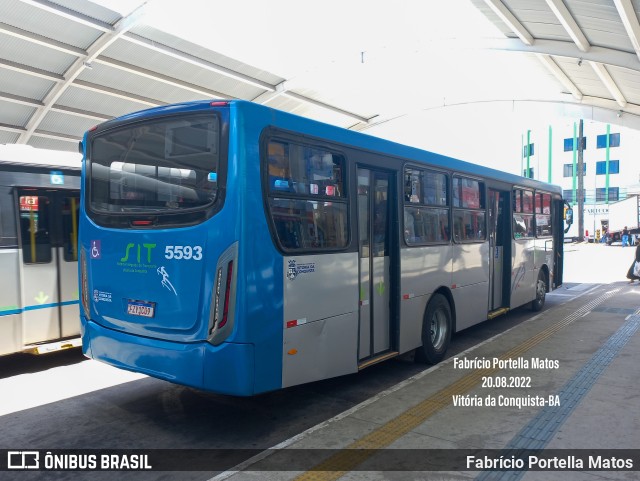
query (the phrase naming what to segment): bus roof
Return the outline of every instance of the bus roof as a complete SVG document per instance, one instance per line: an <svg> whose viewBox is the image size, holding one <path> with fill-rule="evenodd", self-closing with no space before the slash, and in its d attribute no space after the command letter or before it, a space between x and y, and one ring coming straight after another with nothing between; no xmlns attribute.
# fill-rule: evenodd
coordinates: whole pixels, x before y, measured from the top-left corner
<svg viewBox="0 0 640 481"><path fill-rule="evenodd" d="M269 118L273 126L303 133L312 137L318 137L332 142L341 143L374 152L381 153L419 162L425 162L437 167L483 177L489 177L501 181L524 187L535 188L541 188L560 195L562 191L560 186L524 177L432 152L409 146L363 133L328 124L244 100L232 100L224 101L209 99L156 107L135 112L110 120L98 126L98 130L120 122L124 122L156 115L164 115L178 112L197 111L208 107L213 103L219 104L225 102L231 106L244 110L269 111Z"/></svg>
<svg viewBox="0 0 640 481"><path fill-rule="evenodd" d="M79 153L41 149L35 148L29 145L15 144L0 144L0 163L6 163L16 165L25 165L37 167L54 167L74 169L81 169L82 156Z"/></svg>

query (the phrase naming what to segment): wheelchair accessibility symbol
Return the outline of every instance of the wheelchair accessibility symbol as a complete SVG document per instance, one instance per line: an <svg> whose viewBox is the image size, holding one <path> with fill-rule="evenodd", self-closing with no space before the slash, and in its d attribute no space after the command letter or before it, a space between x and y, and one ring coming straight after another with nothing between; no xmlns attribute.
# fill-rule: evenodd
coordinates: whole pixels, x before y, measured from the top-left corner
<svg viewBox="0 0 640 481"><path fill-rule="evenodd" d="M100 259L101 257L101 241L99 240L92 240L91 243L91 248L90 255L91 259Z"/></svg>

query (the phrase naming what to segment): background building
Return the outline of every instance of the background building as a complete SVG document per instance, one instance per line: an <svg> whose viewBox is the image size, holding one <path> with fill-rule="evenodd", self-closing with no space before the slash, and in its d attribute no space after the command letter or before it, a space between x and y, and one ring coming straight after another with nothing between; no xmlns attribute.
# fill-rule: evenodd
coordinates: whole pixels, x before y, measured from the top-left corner
<svg viewBox="0 0 640 481"><path fill-rule="evenodd" d="M602 227L607 225L609 208L609 204L626 198L627 196L640 193L640 164L637 160L640 150L640 137L637 132L619 125L608 124L592 121L583 121L582 147L583 165L584 235L590 238L602 231ZM580 119L549 125L546 129L528 130L522 134L522 145L521 174L562 186L564 198L575 207L578 203L578 179L579 133ZM566 236L578 237L578 217ZM578 212L574 210L576 217Z"/></svg>

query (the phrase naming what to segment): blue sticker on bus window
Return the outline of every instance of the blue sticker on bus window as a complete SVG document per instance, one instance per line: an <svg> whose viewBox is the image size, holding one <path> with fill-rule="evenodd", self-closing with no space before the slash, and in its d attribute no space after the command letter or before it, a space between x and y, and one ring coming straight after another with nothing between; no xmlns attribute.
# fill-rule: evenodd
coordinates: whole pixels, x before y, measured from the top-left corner
<svg viewBox="0 0 640 481"><path fill-rule="evenodd" d="M279 189L289 189L289 181L287 180L276 179L274 183L274 188Z"/></svg>
<svg viewBox="0 0 640 481"><path fill-rule="evenodd" d="M64 175L62 171L50 171L50 183L53 185L63 185L64 183Z"/></svg>
<svg viewBox="0 0 640 481"><path fill-rule="evenodd" d="M208 173L207 180L210 182L217 182L217 173L213 172L209 172L211 173Z"/></svg>

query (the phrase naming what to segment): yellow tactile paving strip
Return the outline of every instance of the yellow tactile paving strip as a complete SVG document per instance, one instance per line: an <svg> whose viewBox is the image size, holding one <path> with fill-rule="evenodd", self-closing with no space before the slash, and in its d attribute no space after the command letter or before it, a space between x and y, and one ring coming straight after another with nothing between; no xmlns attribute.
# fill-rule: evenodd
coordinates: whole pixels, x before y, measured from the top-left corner
<svg viewBox="0 0 640 481"><path fill-rule="evenodd" d="M501 369L497 368L476 369L444 389L438 392L366 435L352 443L342 450L308 471L296 477L294 481L329 481L336 480L352 470L375 454L377 450L381 450L419 426L436 413L451 404L454 395L461 395L475 388L481 382L482 377L490 375ZM516 346L498 358L502 360L515 359L550 337L590 311L596 306L616 293L621 289L615 289L595 299L562 320Z"/></svg>

